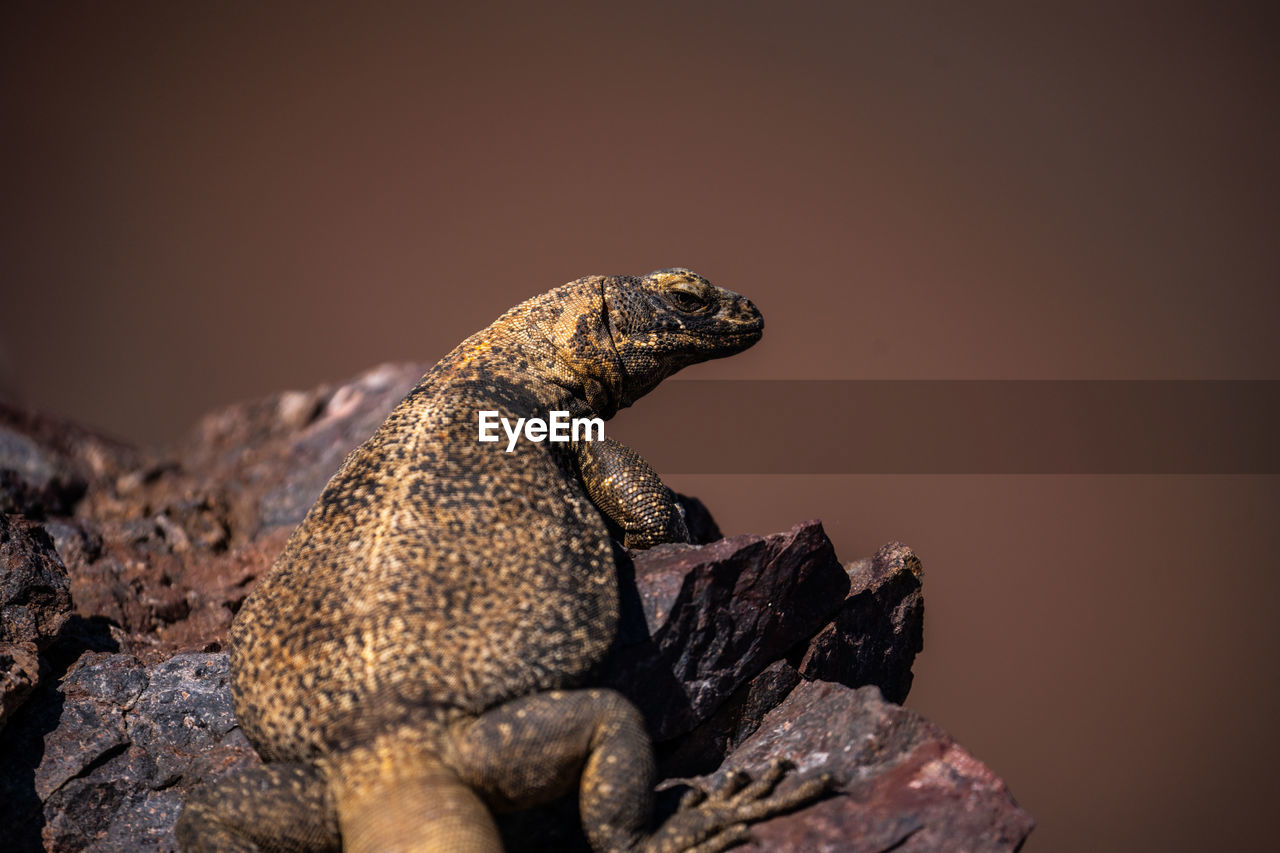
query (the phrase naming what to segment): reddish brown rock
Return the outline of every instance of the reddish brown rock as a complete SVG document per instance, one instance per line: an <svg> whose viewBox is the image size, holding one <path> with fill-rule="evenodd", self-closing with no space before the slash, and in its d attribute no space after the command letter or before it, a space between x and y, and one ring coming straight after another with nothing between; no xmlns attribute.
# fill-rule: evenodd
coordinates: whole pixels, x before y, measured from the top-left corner
<svg viewBox="0 0 1280 853"><path fill-rule="evenodd" d="M68 568L76 613L86 620L106 620L119 647L154 661L179 649L211 647L224 641L231 619L256 579L272 564L288 536L348 452L370 434L425 370L419 365L383 365L339 386L276 394L258 401L227 407L202 419L186 440L167 450L138 452L74 426L0 405L0 507L45 522Z"/></svg>
<svg viewBox="0 0 1280 853"><path fill-rule="evenodd" d="M310 391L287 391L258 401L230 406L206 416L172 454L187 477L204 482L209 491L221 490L229 506L233 541L252 539L273 528L296 526L350 450L368 438L429 367L409 364L383 364L339 386L326 386Z"/></svg>
<svg viewBox="0 0 1280 853"><path fill-rule="evenodd" d="M657 745L660 769L665 777L694 775L709 772L720 766L725 756L755 732L766 714L781 703L801 679L800 673L784 659L771 663L765 670L729 695L711 716L685 735Z"/></svg>
<svg viewBox="0 0 1280 853"><path fill-rule="evenodd" d="M778 817L753 827L753 836L762 849L784 853L912 851L916 853L951 851L1016 851L1034 827L1033 819L1017 805L1003 782L935 725L913 711L885 701L875 686L854 689L828 682L804 682L764 718L756 734L727 757L726 766L758 771L778 757L795 763L796 769L783 788L819 773L831 774L836 786L832 796L796 813Z"/></svg>
<svg viewBox="0 0 1280 853"><path fill-rule="evenodd" d="M884 546L873 558L853 561L847 568L851 580L849 591L835 618L812 639L799 663L798 670L806 679L832 681L855 687L874 683L891 702L904 702L912 681L911 667L915 656L923 647L923 616L922 569L919 559L906 545L895 542Z"/></svg>
<svg viewBox="0 0 1280 853"><path fill-rule="evenodd" d="M766 712L777 705L801 679L834 681L853 687L875 684L895 702L904 701L912 681L911 666L923 643L922 569L918 558L902 543L889 543L874 558L852 561L846 568L850 585L842 603L832 599L829 608L836 614L817 633L793 646L784 660L777 660L722 700L718 709L677 743L661 746L662 767L671 775L704 772L719 765L726 753L753 733ZM662 587L641 595L646 601L670 599L675 580L671 573L655 572L637 580L661 582ZM787 600L794 592L784 580L776 590L776 600Z"/></svg>
<svg viewBox="0 0 1280 853"><path fill-rule="evenodd" d="M815 633L843 601L850 582L819 522L811 521L770 537L739 536L702 546L668 545L632 554L634 581L647 628L647 636L625 636L605 679L639 705L658 741L672 738L708 718L737 688Z"/></svg>

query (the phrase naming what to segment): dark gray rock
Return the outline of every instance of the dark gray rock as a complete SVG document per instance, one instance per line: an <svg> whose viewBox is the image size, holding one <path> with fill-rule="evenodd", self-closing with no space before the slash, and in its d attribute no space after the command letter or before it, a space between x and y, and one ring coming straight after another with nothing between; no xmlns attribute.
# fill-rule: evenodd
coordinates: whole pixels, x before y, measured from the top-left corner
<svg viewBox="0 0 1280 853"><path fill-rule="evenodd" d="M227 654L185 653L148 668L132 655L88 653L67 674L58 689L41 691L0 736L0 819L15 829L18 844L52 850L174 850L172 829L185 794L194 784L261 762L236 726L231 709Z"/></svg>
<svg viewBox="0 0 1280 853"><path fill-rule="evenodd" d="M136 657L125 654L88 653L81 657L75 666L62 678L61 693L69 699L97 702L122 709L130 709L148 686L149 677L146 669Z"/></svg>
<svg viewBox="0 0 1280 853"><path fill-rule="evenodd" d="M43 753L33 779L36 794L43 802L69 782L100 761L127 748L129 743L124 717L125 708L95 696L74 696L65 698L61 706L56 728L45 736Z"/></svg>
<svg viewBox="0 0 1280 853"><path fill-rule="evenodd" d="M78 771L45 800L45 843L49 850L79 850L91 839L99 850L174 850L173 829L185 794L195 784L237 768L260 763L236 726L231 707L226 654L186 653L144 670L128 655L114 655L74 671L65 686L70 696L119 716L117 730L120 744L91 758L95 750L84 750Z"/></svg>
<svg viewBox="0 0 1280 853"><path fill-rule="evenodd" d="M68 575L47 533L39 525L16 516L0 515L0 642L33 643L40 649L49 647L68 617L71 606Z"/></svg>
<svg viewBox="0 0 1280 853"><path fill-rule="evenodd" d="M50 668L40 655L53 644L70 615L71 603L68 575L47 533L37 524L18 516L0 514L0 727L29 696Z"/></svg>
<svg viewBox="0 0 1280 853"><path fill-rule="evenodd" d="M25 701L41 678L41 668L39 654L34 643L14 643L0 642L0 726Z"/></svg>
<svg viewBox="0 0 1280 853"><path fill-rule="evenodd" d="M187 653L178 655L148 670L148 683L132 707L128 720L128 735L132 743L143 748L154 759L156 767L155 787L167 787L179 781L192 762L223 742L237 725L232 710L229 683L229 664L226 654Z"/></svg>
<svg viewBox="0 0 1280 853"><path fill-rule="evenodd" d="M29 412L0 401L0 513L16 514L37 520L56 515L69 515L85 493L90 483L136 465L137 457L131 449L93 431L53 418Z"/></svg>
<svg viewBox="0 0 1280 853"><path fill-rule="evenodd" d="M709 544L724 538L723 534L714 518L704 503L696 497L676 493L676 498L685 513L686 526L690 535L690 541L695 545Z"/></svg>

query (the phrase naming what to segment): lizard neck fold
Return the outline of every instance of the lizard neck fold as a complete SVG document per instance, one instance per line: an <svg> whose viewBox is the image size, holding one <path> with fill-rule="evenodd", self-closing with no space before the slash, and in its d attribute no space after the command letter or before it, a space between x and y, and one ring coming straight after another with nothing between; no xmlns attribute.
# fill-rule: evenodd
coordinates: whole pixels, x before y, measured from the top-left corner
<svg viewBox="0 0 1280 853"><path fill-rule="evenodd" d="M556 289L521 306L512 332L528 342L533 356L525 361L536 368L537 378L559 390L566 408L572 410L574 401L585 407L588 413L607 419L632 402L626 398L626 372L617 351L605 286L608 278L599 277L582 280Z"/></svg>

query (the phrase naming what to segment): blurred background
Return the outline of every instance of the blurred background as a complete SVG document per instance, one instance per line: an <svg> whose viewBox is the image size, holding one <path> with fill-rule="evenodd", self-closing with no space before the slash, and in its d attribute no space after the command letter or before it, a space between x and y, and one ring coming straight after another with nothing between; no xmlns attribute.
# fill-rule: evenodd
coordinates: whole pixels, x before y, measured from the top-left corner
<svg viewBox="0 0 1280 853"><path fill-rule="evenodd" d="M0 23L0 392L141 444L172 441L205 410L240 399L342 379L385 360L430 362L520 300L578 276L684 265L753 298L768 318L766 338L752 351L681 374L704 379L1280 379L1280 122L1276 8L1273 4L851 3L438 4L5 4ZM1252 849L1273 836L1280 660L1277 476L670 475L671 485L704 498L728 533L769 533L820 516L846 561L898 538L914 547L926 565L926 644L909 701L1001 774L1039 823L1027 851Z"/></svg>

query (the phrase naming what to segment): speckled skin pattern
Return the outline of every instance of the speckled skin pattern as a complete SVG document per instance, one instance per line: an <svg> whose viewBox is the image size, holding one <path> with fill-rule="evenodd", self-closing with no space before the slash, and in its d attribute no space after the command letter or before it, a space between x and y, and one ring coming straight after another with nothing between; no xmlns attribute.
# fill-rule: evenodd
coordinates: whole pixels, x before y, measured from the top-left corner
<svg viewBox="0 0 1280 853"><path fill-rule="evenodd" d="M465 341L428 372L370 439L350 454L292 537L281 557L245 602L231 629L232 687L238 721L267 764L254 772L230 776L187 803L177 831L185 850L501 851L490 811L533 806L578 788L584 829L596 850L719 850L744 838L745 822L793 807L820 792L810 783L783 797L773 792L780 768L751 783L735 773L723 789L696 797L655 831L649 825L655 772L651 747L638 711L617 693L584 687L613 644L618 616L617 579L605 514L623 531L628 548L688 539L679 505L651 468L636 453L612 440L572 443L478 442L478 410L495 410L512 421L565 409L574 417L610 417L686 365L739 352L760 339L764 320L750 301L681 268L638 277L587 277L526 301Z"/></svg>

